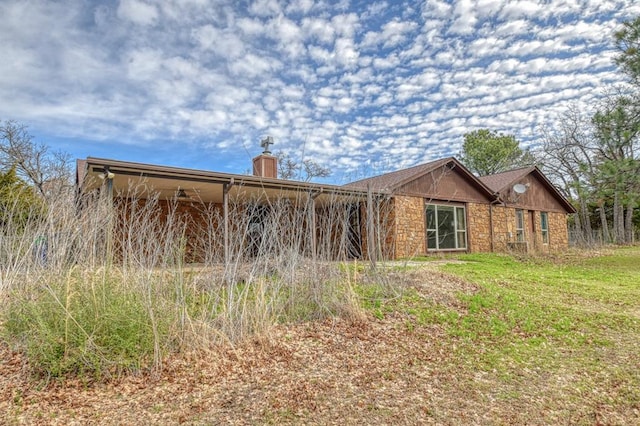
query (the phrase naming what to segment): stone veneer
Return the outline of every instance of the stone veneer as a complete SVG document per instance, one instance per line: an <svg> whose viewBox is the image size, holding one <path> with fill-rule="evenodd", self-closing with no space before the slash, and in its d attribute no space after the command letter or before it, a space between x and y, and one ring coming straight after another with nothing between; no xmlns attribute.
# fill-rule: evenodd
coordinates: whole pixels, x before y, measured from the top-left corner
<svg viewBox="0 0 640 426"><path fill-rule="evenodd" d="M548 216L549 226L549 247L550 251L558 251L565 250L569 247L568 236L568 229L567 218L564 213L549 212Z"/></svg>
<svg viewBox="0 0 640 426"><path fill-rule="evenodd" d="M472 252L504 252L514 250L514 246L509 243L514 243L516 238L515 219L516 208L477 203L466 203L468 250ZM401 196L395 196L393 203L394 218L393 225L395 258L406 258L426 253L426 239L424 199L419 197ZM529 252L551 252L563 250L568 247L568 239L566 215L562 213L548 212L549 226L549 244L543 244L541 231L540 212L534 211L535 230L532 236L527 226L530 211L524 210L525 218L525 232ZM491 238L491 223L493 223L493 248Z"/></svg>
<svg viewBox="0 0 640 426"><path fill-rule="evenodd" d="M426 253L425 207L423 198L404 196L395 196L395 258L406 258Z"/></svg>
<svg viewBox="0 0 640 426"><path fill-rule="evenodd" d="M474 252L491 252L491 235L490 206L487 204L467 203L466 207L467 223L467 234L468 250Z"/></svg>
<svg viewBox="0 0 640 426"><path fill-rule="evenodd" d="M548 212L549 240L548 245L542 242L540 211L534 211L534 225L535 229L532 236L529 231L528 224L530 211L523 208L525 224L525 237L528 242L528 251L545 253L561 251L568 248L568 231L566 214L557 212ZM514 248L508 244L516 242L516 209L511 207L506 207L494 204L493 208L494 251L499 252L511 251ZM472 251L480 251L477 249L472 247ZM472 233L471 228L468 232Z"/></svg>
<svg viewBox="0 0 640 426"><path fill-rule="evenodd" d="M492 211L493 235L493 251L500 252L504 252L508 250L508 243L515 241L515 209L505 207L498 205L494 205L491 207Z"/></svg>

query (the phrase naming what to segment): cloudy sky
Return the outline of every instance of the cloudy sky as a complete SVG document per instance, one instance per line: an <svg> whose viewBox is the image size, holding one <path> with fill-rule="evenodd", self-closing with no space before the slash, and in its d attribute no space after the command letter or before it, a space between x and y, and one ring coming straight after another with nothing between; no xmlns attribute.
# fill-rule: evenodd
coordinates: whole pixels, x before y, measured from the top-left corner
<svg viewBox="0 0 640 426"><path fill-rule="evenodd" d="M0 120L12 119L27 125L35 140L80 158L91 156L239 173L249 169L252 157L261 152L259 141L268 134L275 138L274 150L282 150L297 158L311 158L335 170L330 182L339 183L459 153L463 133L482 127L513 134L526 145L539 141L539 126L550 122L570 104L591 105L604 88L623 79L613 64L613 32L622 22L640 14L640 3L635 0L468 0L452 1L172 0L0 0Z"/></svg>

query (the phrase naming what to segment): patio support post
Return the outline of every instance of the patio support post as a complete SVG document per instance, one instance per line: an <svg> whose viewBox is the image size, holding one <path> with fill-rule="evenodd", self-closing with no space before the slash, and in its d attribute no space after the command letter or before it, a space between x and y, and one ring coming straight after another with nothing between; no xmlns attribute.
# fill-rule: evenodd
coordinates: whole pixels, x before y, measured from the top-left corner
<svg viewBox="0 0 640 426"><path fill-rule="evenodd" d="M311 246L312 258L315 263L317 253L317 232L316 225L315 202L316 199L323 191L322 187L319 192L315 192L310 193L309 198L309 225L311 233Z"/></svg>
<svg viewBox="0 0 640 426"><path fill-rule="evenodd" d="M229 264L230 260L229 241L229 191L231 187L234 183L234 179L232 177L228 183L223 184L223 214L224 246L224 255L225 269Z"/></svg>
<svg viewBox="0 0 640 426"><path fill-rule="evenodd" d="M107 214L108 220L106 238L106 255L107 265L111 266L113 262L113 235L114 217L113 219L114 211L114 195L113 180L114 176L110 172L108 167L104 167L104 171L107 193L106 195L107 199Z"/></svg>
<svg viewBox="0 0 640 426"><path fill-rule="evenodd" d="M375 231L374 215L373 196L370 184L368 184L367 187L367 253L372 266L372 267L376 267L377 256L377 252L374 233Z"/></svg>

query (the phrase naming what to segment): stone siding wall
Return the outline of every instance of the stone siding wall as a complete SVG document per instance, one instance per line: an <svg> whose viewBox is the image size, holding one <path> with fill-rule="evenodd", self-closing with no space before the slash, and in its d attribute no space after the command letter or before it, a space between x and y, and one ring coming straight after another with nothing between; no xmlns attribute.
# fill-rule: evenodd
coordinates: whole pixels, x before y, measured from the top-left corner
<svg viewBox="0 0 640 426"><path fill-rule="evenodd" d="M534 225L533 235L530 230L530 210L523 210L525 226L525 238L528 243L527 248L529 252L547 253L565 250L568 246L567 216L563 213L555 212L548 212L549 230L549 244L544 244L542 239L540 211L533 211ZM499 252L504 252L511 251L515 249L513 245L516 241L516 217L515 208L501 206L493 206L494 251Z"/></svg>
<svg viewBox="0 0 640 426"><path fill-rule="evenodd" d="M489 204L468 203L466 207L467 219L467 234L468 250L472 252L491 252L491 235L490 212L490 208Z"/></svg>
<svg viewBox="0 0 640 426"><path fill-rule="evenodd" d="M508 243L515 241L515 209L497 205L492 206L492 214L493 216L492 220L493 224L494 252L504 252L508 250Z"/></svg>
<svg viewBox="0 0 640 426"><path fill-rule="evenodd" d="M407 258L426 253L426 245L425 214L424 199L419 197L395 196L395 258Z"/></svg>
<svg viewBox="0 0 640 426"><path fill-rule="evenodd" d="M569 247L568 238L568 232L567 215L562 213L549 212L548 216L549 224L549 251L560 251L565 250Z"/></svg>

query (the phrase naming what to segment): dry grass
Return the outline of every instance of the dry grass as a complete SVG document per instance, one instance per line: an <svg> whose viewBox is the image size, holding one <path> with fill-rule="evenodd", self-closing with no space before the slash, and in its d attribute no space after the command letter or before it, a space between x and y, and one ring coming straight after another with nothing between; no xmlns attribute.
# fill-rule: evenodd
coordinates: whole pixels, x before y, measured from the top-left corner
<svg viewBox="0 0 640 426"><path fill-rule="evenodd" d="M407 317L392 315L382 321L354 322L335 320L276 327L267 338L249 341L235 347L222 347L205 357L182 358L169 361L159 379L146 376L127 377L115 382L86 387L81 383L53 383L43 391L26 379L17 356L5 356L1 366L3 377L13 378L3 382L0 409L14 423L71 424L133 424L141 422L151 424L218 424L309 423L322 424L341 423L352 424L375 423L434 423L481 420L486 397L476 389L467 389L469 377L458 371L444 342L447 338L438 326L409 329L406 325Z"/></svg>
<svg viewBox="0 0 640 426"><path fill-rule="evenodd" d="M9 424L430 424L639 424L640 402L637 389L639 341L638 328L614 327L605 318L606 329L581 343L564 341L580 337L582 330L571 330L541 342L521 330L505 335L485 335L480 323L472 336L458 333L463 321L475 317L473 300L489 297L488 288L427 267L386 271L384 286L396 282L395 292L380 291L382 316L357 320L334 318L274 326L264 333L235 344L218 344L207 351L170 357L159 374L128 375L109 382L87 383L79 379L41 383L29 378L24 358L2 345L0 367L0 412ZM451 317L424 316L425 312L447 312ZM358 276L359 286L367 286L366 270ZM481 317L494 315L487 306ZM528 345L523 353L517 350L520 345ZM603 339L611 339L615 344L607 345ZM492 279L486 270L483 277ZM472 268L473 262L461 266Z"/></svg>

